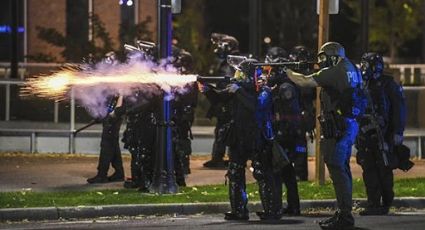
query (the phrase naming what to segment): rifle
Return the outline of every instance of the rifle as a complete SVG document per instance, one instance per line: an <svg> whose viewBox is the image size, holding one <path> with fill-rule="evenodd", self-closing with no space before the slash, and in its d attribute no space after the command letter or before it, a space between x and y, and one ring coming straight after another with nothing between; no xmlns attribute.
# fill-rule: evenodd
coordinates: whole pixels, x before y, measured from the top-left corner
<svg viewBox="0 0 425 230"><path fill-rule="evenodd" d="M100 121L102 120L97 119L93 119L93 120L89 122L89 123L78 129L73 132L74 134L74 136L78 135L76 134L94 125L95 124L102 122ZM102 121L103 119L104 119L103 117Z"/></svg>
<svg viewBox="0 0 425 230"><path fill-rule="evenodd" d="M213 83L217 83L221 82L230 83L232 81L233 77L225 76L197 76L197 81L201 83L208 83L212 84Z"/></svg>
<svg viewBox="0 0 425 230"><path fill-rule="evenodd" d="M114 96L114 97L110 102L107 107L107 115L103 118L100 119L98 118L92 120L87 124L80 128L74 131L73 132L74 136L78 135L76 134L98 123L104 122L103 121L108 118L109 114L114 110L118 102L118 100L119 96Z"/></svg>
<svg viewBox="0 0 425 230"><path fill-rule="evenodd" d="M255 67L265 67L274 68L272 67L279 68L288 68L294 70L299 70L314 69L318 69L318 65L316 62L312 62L303 61L299 62L290 62L270 63L253 63L251 64Z"/></svg>
<svg viewBox="0 0 425 230"><path fill-rule="evenodd" d="M368 114L363 115L371 122L372 126L375 131L377 135L378 141L378 148L382 155L384 166L389 166L389 163L387 154L389 151L388 145L386 143L380 126L378 122L378 115L376 111L375 112L374 104L369 92L368 87L369 81L364 88L364 91L368 101L370 110L371 112L372 113Z"/></svg>

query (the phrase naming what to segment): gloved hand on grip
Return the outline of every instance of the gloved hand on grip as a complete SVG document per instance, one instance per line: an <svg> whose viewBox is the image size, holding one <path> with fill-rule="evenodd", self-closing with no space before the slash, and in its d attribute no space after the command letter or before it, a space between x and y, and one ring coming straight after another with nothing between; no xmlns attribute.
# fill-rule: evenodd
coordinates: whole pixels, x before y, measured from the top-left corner
<svg viewBox="0 0 425 230"><path fill-rule="evenodd" d="M400 145L403 143L403 136L398 134L394 134L393 137L393 141L395 146Z"/></svg>
<svg viewBox="0 0 425 230"><path fill-rule="evenodd" d="M232 83L234 84L230 84L227 88L228 92L233 93L235 93L240 87L239 85Z"/></svg>

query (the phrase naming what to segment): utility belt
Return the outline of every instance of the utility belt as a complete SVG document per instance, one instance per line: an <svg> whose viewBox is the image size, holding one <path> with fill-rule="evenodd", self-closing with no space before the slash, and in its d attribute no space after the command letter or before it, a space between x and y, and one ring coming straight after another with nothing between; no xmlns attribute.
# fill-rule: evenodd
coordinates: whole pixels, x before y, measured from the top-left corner
<svg viewBox="0 0 425 230"><path fill-rule="evenodd" d="M321 138L326 139L333 139L333 138L337 139L341 138L344 134L346 130L346 128L345 117L333 111L329 112L326 112L321 114L318 118L321 128Z"/></svg>

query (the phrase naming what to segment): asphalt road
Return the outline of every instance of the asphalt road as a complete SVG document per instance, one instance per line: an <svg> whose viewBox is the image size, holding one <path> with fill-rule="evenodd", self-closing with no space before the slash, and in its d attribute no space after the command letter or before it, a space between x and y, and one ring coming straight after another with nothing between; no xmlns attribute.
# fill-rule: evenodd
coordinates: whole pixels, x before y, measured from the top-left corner
<svg viewBox="0 0 425 230"><path fill-rule="evenodd" d="M175 230L182 229L227 229L225 230L235 229L320 229L317 223L321 219L326 218L329 214L322 215L318 214L300 217L285 217L279 221L262 222L252 213L250 221L244 222L225 221L222 215L215 215L168 216L151 216L127 218L113 218L89 220L68 220L41 222L28 222L0 223L0 229L171 229ZM355 216L357 229L384 229L386 230L395 229L421 230L425 229L425 210L410 212L399 212L386 216L373 216L365 217Z"/></svg>

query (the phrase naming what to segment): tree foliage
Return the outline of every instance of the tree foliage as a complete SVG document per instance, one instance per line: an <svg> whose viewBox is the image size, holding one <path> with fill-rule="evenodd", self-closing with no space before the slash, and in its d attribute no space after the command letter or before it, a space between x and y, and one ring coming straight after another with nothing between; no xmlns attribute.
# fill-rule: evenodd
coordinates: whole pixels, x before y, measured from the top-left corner
<svg viewBox="0 0 425 230"><path fill-rule="evenodd" d="M192 54L194 67L194 71L197 73L204 74L208 73L211 65L214 61L214 55L210 45L209 37L205 35L204 26L205 0L199 0L195 1L185 1L184 10L182 14L175 16L173 28L174 28L173 34L178 47L186 50Z"/></svg>
<svg viewBox="0 0 425 230"><path fill-rule="evenodd" d="M109 33L106 29L104 24L96 14L91 15L93 39L89 41L88 39L82 43L80 38L78 41L71 36L65 35L53 28L37 27L38 34L38 38L54 46L63 48L63 50L60 54L67 62L79 62L85 58L89 58L93 61L96 62L104 58L105 54L109 52L114 51L121 57L124 52L122 44L120 44L118 50L114 50L114 42L112 40ZM147 29L148 24L152 22L151 18L147 18L146 20L136 25L124 29L120 28L121 40L122 43L129 41L133 42L137 39L150 40L153 34ZM39 53L28 57L35 61L51 61L56 59L50 54Z"/></svg>
<svg viewBox="0 0 425 230"><path fill-rule="evenodd" d="M423 12L422 12L424 1L420 0L369 0L369 43L371 50L383 53L389 55L393 62L397 56L400 49L406 42L416 38L423 33L420 26L423 21ZM356 0L350 0L349 3L352 8L357 12L356 17L359 22L360 20L360 2Z"/></svg>
<svg viewBox="0 0 425 230"><path fill-rule="evenodd" d="M271 1L262 1L263 8L262 15L263 35L271 38L272 44L274 46L279 46L287 49L291 49L294 46L302 44L308 47L315 49L317 45L317 27L316 0L305 0L301 1L297 0L273 0Z"/></svg>

